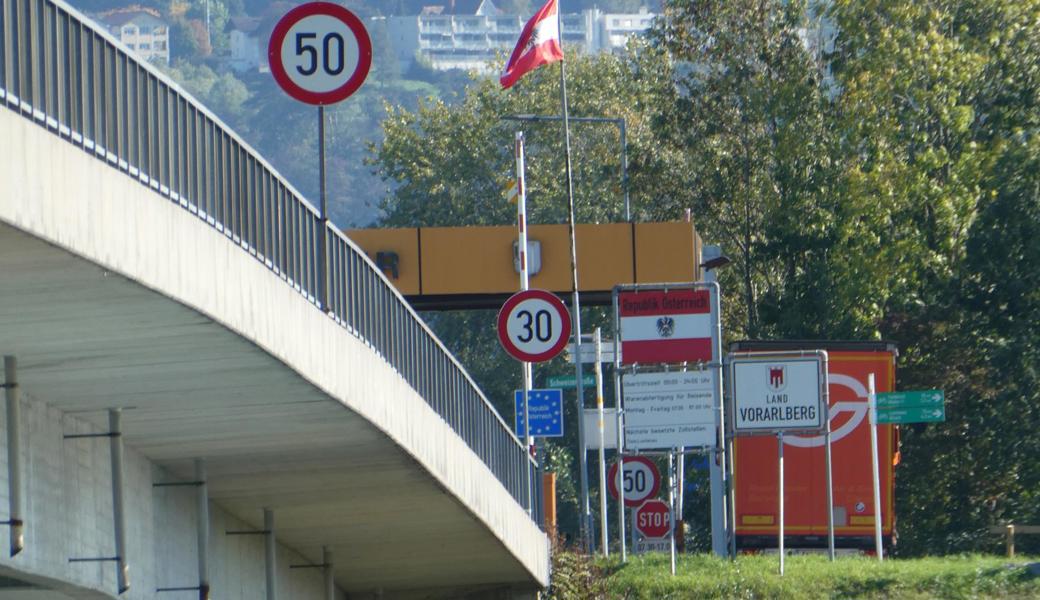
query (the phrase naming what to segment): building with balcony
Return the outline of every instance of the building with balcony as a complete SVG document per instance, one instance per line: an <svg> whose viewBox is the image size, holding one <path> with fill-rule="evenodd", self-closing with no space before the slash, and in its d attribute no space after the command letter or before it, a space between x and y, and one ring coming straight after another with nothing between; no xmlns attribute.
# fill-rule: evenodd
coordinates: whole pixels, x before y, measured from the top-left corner
<svg viewBox="0 0 1040 600"><path fill-rule="evenodd" d="M414 60L438 70L460 69L487 72L491 63L499 54L508 55L512 50L529 15L503 15L490 1L466 2L459 1L445 6L426 7L419 15L390 17L385 19L388 38L402 69L407 69ZM562 34L565 47L589 53L607 51L616 51L624 47L630 37L644 33L650 26L655 15L644 9L634 14L614 14L592 9L579 13L562 15Z"/></svg>
<svg viewBox="0 0 1040 600"><path fill-rule="evenodd" d="M118 39L142 59L149 61L159 60L164 64L169 64L170 57L168 24L157 10L136 5L107 11L96 16L97 20L102 24Z"/></svg>

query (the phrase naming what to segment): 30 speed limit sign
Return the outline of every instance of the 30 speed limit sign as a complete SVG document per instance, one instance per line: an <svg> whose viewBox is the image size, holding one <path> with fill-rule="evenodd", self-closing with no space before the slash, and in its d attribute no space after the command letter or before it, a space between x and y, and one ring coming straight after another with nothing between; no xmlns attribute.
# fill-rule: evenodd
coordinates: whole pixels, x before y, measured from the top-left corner
<svg viewBox="0 0 1040 600"><path fill-rule="evenodd" d="M618 498L619 479L622 479L621 486L624 491L624 502L627 507L638 507L645 501L656 496L660 489L660 473L653 461L643 456L631 456L623 459L624 470L623 477L618 476L618 462L613 464L608 474L608 485L611 496L616 499Z"/></svg>
<svg viewBox="0 0 1040 600"><path fill-rule="evenodd" d="M372 60L372 47L369 35L358 17L342 6L328 2L313 2L298 6L287 13L276 25L271 36L268 49L269 64L273 76L286 93L299 101L316 105L328 105L344 100L361 86L368 74Z"/></svg>
<svg viewBox="0 0 1040 600"><path fill-rule="evenodd" d="M498 335L503 348L516 359L528 362L542 362L550 360L562 351L569 338L571 330L570 317L564 304L558 297L544 290L526 290L513 295L505 302L498 315Z"/></svg>

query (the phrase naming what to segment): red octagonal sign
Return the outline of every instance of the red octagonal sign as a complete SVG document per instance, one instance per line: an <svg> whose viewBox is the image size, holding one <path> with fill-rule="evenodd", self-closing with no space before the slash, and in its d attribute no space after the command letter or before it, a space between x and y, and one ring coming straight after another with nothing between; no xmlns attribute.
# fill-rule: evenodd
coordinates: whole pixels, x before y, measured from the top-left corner
<svg viewBox="0 0 1040 600"><path fill-rule="evenodd" d="M372 59L372 46L370 38L361 20L345 7L329 2L310 2L291 9L276 25L269 41L268 53L269 65L273 76L286 93L299 101L316 105L328 105L344 100L360 88L370 70Z"/></svg>
<svg viewBox="0 0 1040 600"><path fill-rule="evenodd" d="M635 526L638 531L648 538L664 538L669 534L671 527L671 516L668 504L661 500L653 499L647 501L637 509Z"/></svg>

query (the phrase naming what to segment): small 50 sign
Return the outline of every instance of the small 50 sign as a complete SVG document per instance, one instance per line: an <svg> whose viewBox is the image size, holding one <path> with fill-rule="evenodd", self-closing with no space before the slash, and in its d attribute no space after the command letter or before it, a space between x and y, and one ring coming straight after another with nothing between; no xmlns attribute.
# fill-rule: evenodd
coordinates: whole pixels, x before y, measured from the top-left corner
<svg viewBox="0 0 1040 600"><path fill-rule="evenodd" d="M621 486L624 492L624 502L627 507L637 507L641 505L648 499L655 497L660 489L660 474L654 462L644 456L624 457L624 469ZM619 482L618 469L618 463L614 462L608 474L609 490L612 497L617 499Z"/></svg>
<svg viewBox="0 0 1040 600"><path fill-rule="evenodd" d="M318 105L332 104L347 98L362 85L371 67L372 55L371 41L360 19L344 7L330 2L311 2L292 9L277 23L270 39L268 50L269 65L273 76L286 93L302 102Z"/></svg>

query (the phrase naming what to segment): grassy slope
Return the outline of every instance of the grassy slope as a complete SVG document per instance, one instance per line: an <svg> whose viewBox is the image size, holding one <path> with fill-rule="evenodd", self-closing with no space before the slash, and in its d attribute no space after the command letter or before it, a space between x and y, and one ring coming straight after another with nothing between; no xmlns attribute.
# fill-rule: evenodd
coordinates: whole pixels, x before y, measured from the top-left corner
<svg viewBox="0 0 1040 600"><path fill-rule="evenodd" d="M610 598L658 600L675 599L744 598L836 599L840 598L947 599L1040 598L1040 578L1029 573L1025 566L1031 559L1017 558L1013 560L989 556L965 556L908 560L887 560L881 564L868 558L840 558L834 564L819 556L796 556L787 559L784 578L777 574L778 560L776 556L746 556L733 563L704 555L680 556L675 577L669 575L669 561L667 555L652 555L648 557L631 557L627 565L621 566L616 562L599 563L606 573Z"/></svg>

